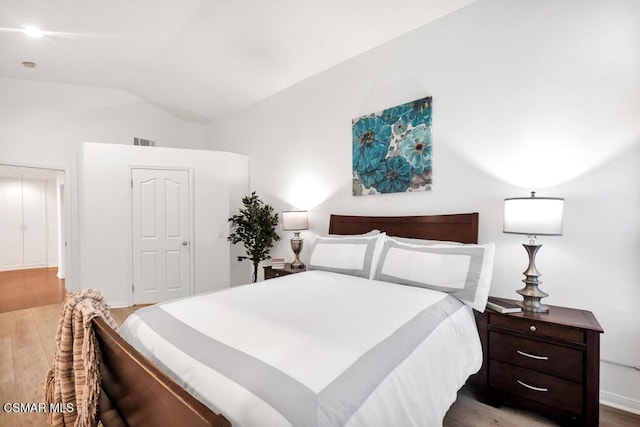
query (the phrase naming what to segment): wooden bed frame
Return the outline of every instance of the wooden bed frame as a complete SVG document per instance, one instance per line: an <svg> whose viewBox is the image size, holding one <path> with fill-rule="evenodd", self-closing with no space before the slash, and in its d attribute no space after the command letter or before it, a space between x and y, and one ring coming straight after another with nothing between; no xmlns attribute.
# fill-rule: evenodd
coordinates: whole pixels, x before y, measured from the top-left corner
<svg viewBox="0 0 640 427"><path fill-rule="evenodd" d="M460 214L421 216L385 217L365 216L331 215L329 229L330 234L348 235L365 233L373 229L385 232L391 236L447 241L452 241L464 243L477 243L479 215L477 212L467 214Z"/></svg>
<svg viewBox="0 0 640 427"><path fill-rule="evenodd" d="M232 425L222 414L217 414L196 399L125 341L99 317L94 322L94 327L99 343L102 356L101 372L102 376L102 391L98 410L100 419L106 427L168 425L228 427ZM465 243L477 243L479 213L462 214L425 216L387 217L331 215L329 233L347 235L364 233L373 229L384 231L389 235L434 240L455 241Z"/></svg>

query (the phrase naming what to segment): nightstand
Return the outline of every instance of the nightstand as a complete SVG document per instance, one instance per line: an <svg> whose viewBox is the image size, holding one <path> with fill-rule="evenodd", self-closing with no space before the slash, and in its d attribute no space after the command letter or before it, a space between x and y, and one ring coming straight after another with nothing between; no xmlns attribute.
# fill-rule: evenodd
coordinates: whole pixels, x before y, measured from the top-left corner
<svg viewBox="0 0 640 427"><path fill-rule="evenodd" d="M306 268L298 269L292 269L290 263L286 263L284 269L274 269L270 266L263 267L264 273L264 278L265 280L301 272L306 271Z"/></svg>
<svg viewBox="0 0 640 427"><path fill-rule="evenodd" d="M544 314L527 312L507 314L501 314L488 309L483 313L475 312L483 350L483 366L473 379L480 392L481 399L495 406L512 403L530 408L540 413L579 425L598 426L599 416L599 339L603 330L594 315L589 311L550 306L549 312Z"/></svg>

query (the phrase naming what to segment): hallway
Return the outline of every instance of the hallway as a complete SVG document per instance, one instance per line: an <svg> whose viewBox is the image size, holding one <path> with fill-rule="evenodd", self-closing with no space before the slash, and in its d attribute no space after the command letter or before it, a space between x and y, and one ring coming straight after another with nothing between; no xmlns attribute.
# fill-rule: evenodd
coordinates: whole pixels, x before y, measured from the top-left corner
<svg viewBox="0 0 640 427"><path fill-rule="evenodd" d="M0 313L27 308L57 303L62 301L66 292L64 279L60 279L56 276L57 272L57 267L51 268L43 268L7 271L0 272Z"/></svg>

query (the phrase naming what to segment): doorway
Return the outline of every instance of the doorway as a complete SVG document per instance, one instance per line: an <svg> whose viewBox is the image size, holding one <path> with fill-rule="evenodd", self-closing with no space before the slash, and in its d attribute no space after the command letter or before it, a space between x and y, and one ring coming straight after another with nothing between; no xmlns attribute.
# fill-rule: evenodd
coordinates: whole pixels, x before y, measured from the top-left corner
<svg viewBox="0 0 640 427"><path fill-rule="evenodd" d="M61 216L68 210L58 192L59 185L65 181L66 174L65 170L28 166L0 164L0 234L4 237L0 251L0 311L7 311L61 302L66 292L64 271L66 246L62 246L58 242L67 240L62 228Z"/></svg>
<svg viewBox="0 0 640 427"><path fill-rule="evenodd" d="M144 304L155 303L191 294L192 253L191 246L191 211L190 170L144 168L131 168L132 206L133 289L133 304Z"/></svg>

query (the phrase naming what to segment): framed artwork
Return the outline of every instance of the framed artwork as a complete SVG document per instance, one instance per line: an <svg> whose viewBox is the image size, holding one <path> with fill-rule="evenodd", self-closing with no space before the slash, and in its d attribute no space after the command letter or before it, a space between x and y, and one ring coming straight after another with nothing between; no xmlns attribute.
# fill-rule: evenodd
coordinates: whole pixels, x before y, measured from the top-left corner
<svg viewBox="0 0 640 427"><path fill-rule="evenodd" d="M357 118L352 120L352 142L353 196L430 190L432 181L432 96L417 100Z"/></svg>

